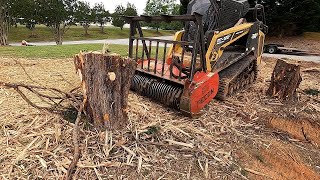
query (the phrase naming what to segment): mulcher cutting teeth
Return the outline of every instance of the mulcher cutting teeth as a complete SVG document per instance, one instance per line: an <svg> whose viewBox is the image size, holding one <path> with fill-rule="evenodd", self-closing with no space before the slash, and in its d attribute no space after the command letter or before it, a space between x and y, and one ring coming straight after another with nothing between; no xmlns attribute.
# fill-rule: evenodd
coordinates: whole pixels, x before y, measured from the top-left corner
<svg viewBox="0 0 320 180"><path fill-rule="evenodd" d="M132 90L143 96L145 96L163 104L167 106L171 107L175 109L180 110L180 101L183 90L183 88L162 82L144 75L139 74L135 74L133 78L131 86L131 90Z"/></svg>

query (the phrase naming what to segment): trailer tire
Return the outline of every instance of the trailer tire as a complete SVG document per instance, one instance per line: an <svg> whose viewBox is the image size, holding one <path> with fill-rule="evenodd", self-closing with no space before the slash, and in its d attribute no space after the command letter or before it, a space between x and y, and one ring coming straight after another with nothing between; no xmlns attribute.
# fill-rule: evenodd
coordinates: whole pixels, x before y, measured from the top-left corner
<svg viewBox="0 0 320 180"><path fill-rule="evenodd" d="M268 53L270 54L274 54L278 52L278 48L275 46L269 46L267 50Z"/></svg>

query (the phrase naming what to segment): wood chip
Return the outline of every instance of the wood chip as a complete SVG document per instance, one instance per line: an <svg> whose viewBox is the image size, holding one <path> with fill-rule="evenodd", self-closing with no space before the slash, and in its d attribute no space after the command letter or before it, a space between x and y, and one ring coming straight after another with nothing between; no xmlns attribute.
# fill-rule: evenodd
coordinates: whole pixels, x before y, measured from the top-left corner
<svg viewBox="0 0 320 180"><path fill-rule="evenodd" d="M244 168L244 170L253 174L261 176L266 177L270 179L274 179L273 178L267 175L262 173L248 168Z"/></svg>
<svg viewBox="0 0 320 180"><path fill-rule="evenodd" d="M180 142L168 139L164 140L168 142L168 143L172 145L172 144L180 146L182 146L190 148L194 148L194 145L193 144L183 143L185 142Z"/></svg>
<svg viewBox="0 0 320 180"><path fill-rule="evenodd" d="M47 162L42 158L38 155L35 156L38 158L38 159L41 165L46 169L47 169Z"/></svg>
<svg viewBox="0 0 320 180"><path fill-rule="evenodd" d="M37 137L23 149L16 158L14 162L16 163L21 160L24 159L27 154L27 152L31 147L40 137Z"/></svg>
<svg viewBox="0 0 320 180"><path fill-rule="evenodd" d="M120 167L122 163L120 162L104 162L96 165L88 164L83 164L82 162L78 162L77 165L78 167L83 168L91 168L106 167Z"/></svg>
<svg viewBox="0 0 320 180"><path fill-rule="evenodd" d="M139 155L138 159L137 172L140 173L141 172L142 164L142 157L140 156Z"/></svg>
<svg viewBox="0 0 320 180"><path fill-rule="evenodd" d="M127 147L123 145L121 147L125 150L130 154L133 156L136 156L136 154L131 150Z"/></svg>

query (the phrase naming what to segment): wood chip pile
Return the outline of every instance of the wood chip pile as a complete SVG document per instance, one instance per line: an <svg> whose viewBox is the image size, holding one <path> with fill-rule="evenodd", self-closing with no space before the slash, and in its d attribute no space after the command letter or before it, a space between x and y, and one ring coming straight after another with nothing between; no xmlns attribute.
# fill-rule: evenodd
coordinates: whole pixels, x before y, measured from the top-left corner
<svg viewBox="0 0 320 180"><path fill-rule="evenodd" d="M242 179L248 178L244 171L258 172L247 168L238 161L236 154L238 149L244 146L249 146L255 148L265 148L270 146L270 139L292 139L282 133L276 133L271 129L266 127L266 123L273 117L280 117L293 119L303 117L316 124L320 124L320 96L309 96L302 91L309 88L319 88L320 72L314 73L320 65L309 62L303 65L303 78L300 95L300 102L296 105L287 105L277 100L268 98L265 94L275 61L271 59L265 59L257 83L249 88L224 102L214 100L205 110L204 114L196 119L185 117L178 112L167 108L133 93L129 94L129 125L122 132L97 132L88 122L83 122L80 127L80 147L81 155L75 173L76 179L114 179L118 178L137 179L156 179L160 178L177 179L229 178ZM41 178L48 179L58 179L64 177L73 156L73 146L72 139L73 123L68 121L75 119L76 111L65 112L63 115L37 110L27 105L15 91L6 89L0 87L0 128L0 176L3 180L16 178L31 179ZM10 59L4 59L0 65L0 81L21 82L32 84L31 78L41 85L58 88L65 91L72 89L79 84L77 75L73 71L73 64L71 60L33 60L17 59L23 66L30 77L29 79L21 66ZM297 146L305 147L301 141L296 141ZM305 153L320 152L316 149ZM29 97L37 103L42 101Z"/></svg>

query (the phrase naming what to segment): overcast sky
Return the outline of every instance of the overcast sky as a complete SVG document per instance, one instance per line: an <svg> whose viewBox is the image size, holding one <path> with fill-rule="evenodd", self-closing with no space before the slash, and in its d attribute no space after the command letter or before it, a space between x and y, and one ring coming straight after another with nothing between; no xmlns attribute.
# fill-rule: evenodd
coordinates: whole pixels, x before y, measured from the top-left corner
<svg viewBox="0 0 320 180"><path fill-rule="evenodd" d="M129 2L135 5L138 11L138 14L142 14L146 5L147 0L83 0L81 1L86 1L90 3L92 7L95 3L103 2L103 5L104 3L106 9L110 11L108 12L113 12L116 6L120 4L122 4L124 7ZM180 2L177 0L177 4L178 3Z"/></svg>
<svg viewBox="0 0 320 180"><path fill-rule="evenodd" d="M142 14L146 4L147 0L83 0L81 1L86 1L90 3L92 7L95 3L103 2L104 4L106 9L110 11L108 12L113 12L116 6L120 4L123 4L121 5L126 6L127 2L133 3L136 7L138 11L139 14Z"/></svg>

